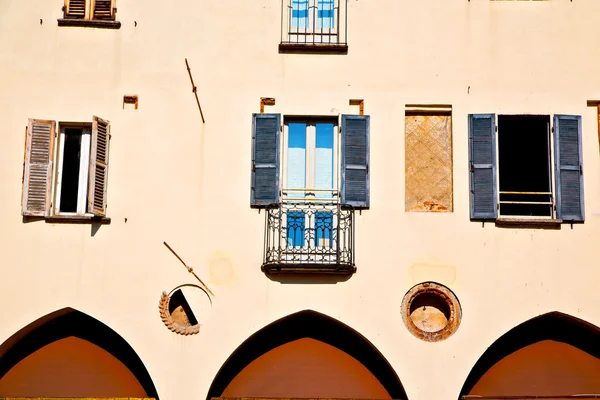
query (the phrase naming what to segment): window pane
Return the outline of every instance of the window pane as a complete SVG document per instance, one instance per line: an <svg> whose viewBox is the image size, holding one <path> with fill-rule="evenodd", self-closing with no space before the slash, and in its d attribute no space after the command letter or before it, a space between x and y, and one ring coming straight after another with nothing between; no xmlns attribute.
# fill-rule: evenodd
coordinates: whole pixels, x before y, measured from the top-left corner
<svg viewBox="0 0 600 400"><path fill-rule="evenodd" d="M334 0L318 0L318 16L317 29L334 29L335 27L334 19L335 11L334 4Z"/></svg>
<svg viewBox="0 0 600 400"><path fill-rule="evenodd" d="M287 215L287 243L288 247L304 247L304 242L305 218L304 212L288 212Z"/></svg>
<svg viewBox="0 0 600 400"><path fill-rule="evenodd" d="M308 28L308 0L292 0L292 29L304 29Z"/></svg>
<svg viewBox="0 0 600 400"><path fill-rule="evenodd" d="M77 212L77 210L80 164L82 133L82 129L66 129L64 137L64 147L62 163L62 174L60 200L60 212Z"/></svg>
<svg viewBox="0 0 600 400"><path fill-rule="evenodd" d="M287 188L306 188L306 135L307 127L305 123L288 123L288 144L287 175ZM288 197L304 198L304 191L287 191Z"/></svg>
<svg viewBox="0 0 600 400"><path fill-rule="evenodd" d="M333 157L334 125L331 123L316 123L316 142L315 165L315 187L318 189L333 189L334 174ZM332 196L331 192L318 192L317 197L331 198Z"/></svg>
<svg viewBox="0 0 600 400"><path fill-rule="evenodd" d="M331 247L332 245L331 241L332 237L333 219L333 212L319 212L315 214L315 245L318 246Z"/></svg>

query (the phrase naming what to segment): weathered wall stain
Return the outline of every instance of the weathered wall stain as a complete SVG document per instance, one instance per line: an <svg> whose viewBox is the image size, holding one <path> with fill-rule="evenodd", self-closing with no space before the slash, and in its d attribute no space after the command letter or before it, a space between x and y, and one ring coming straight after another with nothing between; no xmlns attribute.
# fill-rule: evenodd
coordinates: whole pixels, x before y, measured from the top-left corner
<svg viewBox="0 0 600 400"><path fill-rule="evenodd" d="M405 118L405 171L406 175L405 188L405 211L448 212L453 211L453 192L452 185L453 181L452 164L452 140L451 117L449 113L434 114L430 113L408 112Z"/></svg>

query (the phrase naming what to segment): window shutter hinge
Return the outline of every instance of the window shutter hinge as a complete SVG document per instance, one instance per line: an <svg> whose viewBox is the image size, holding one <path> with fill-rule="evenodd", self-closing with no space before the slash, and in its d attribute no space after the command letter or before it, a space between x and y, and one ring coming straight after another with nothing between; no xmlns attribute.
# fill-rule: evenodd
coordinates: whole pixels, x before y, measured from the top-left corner
<svg viewBox="0 0 600 400"><path fill-rule="evenodd" d="M584 175L583 174L582 167L580 164L579 168L580 176Z"/></svg>
<svg viewBox="0 0 600 400"><path fill-rule="evenodd" d="M498 131L498 127L496 124L495 129L496 134Z"/></svg>
<svg viewBox="0 0 600 400"><path fill-rule="evenodd" d="M283 125L281 125L280 128L280 132L283 132Z"/></svg>
<svg viewBox="0 0 600 400"><path fill-rule="evenodd" d="M472 162L470 164L470 172L473 173L474 171L474 166Z"/></svg>
<svg viewBox="0 0 600 400"><path fill-rule="evenodd" d="M554 127L552 127L551 130L552 133L554 133Z"/></svg>
<svg viewBox="0 0 600 400"><path fill-rule="evenodd" d="M66 11L66 7L64 4L61 9L64 13Z"/></svg>

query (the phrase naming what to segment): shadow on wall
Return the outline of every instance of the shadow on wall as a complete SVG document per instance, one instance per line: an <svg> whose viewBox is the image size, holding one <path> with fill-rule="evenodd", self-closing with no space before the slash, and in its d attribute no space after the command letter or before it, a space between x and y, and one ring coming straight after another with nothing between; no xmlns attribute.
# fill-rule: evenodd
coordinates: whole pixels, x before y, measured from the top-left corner
<svg viewBox="0 0 600 400"><path fill-rule="evenodd" d="M302 311L274 322L254 334L238 347L220 369L210 388L207 399L215 397L306 398L338 398L407 399L400 381L390 365L376 348L364 337L349 327L325 315L311 311Z"/></svg>
<svg viewBox="0 0 600 400"><path fill-rule="evenodd" d="M70 308L65 308L38 319L13 335L0 346L0 397L157 397L156 390L148 373L142 362L128 343L114 331L99 321L85 314Z"/></svg>
<svg viewBox="0 0 600 400"><path fill-rule="evenodd" d="M512 329L497 340L481 357L471 371L461 391L461 395L487 396L499 398L507 396L554 396L563 397L579 394L600 393L600 328L581 320L558 312L554 312L534 318Z"/></svg>

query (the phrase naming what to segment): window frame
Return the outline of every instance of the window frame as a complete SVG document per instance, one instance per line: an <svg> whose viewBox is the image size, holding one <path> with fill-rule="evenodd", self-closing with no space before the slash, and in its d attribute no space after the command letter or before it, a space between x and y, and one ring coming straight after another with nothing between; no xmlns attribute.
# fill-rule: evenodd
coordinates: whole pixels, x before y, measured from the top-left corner
<svg viewBox="0 0 600 400"><path fill-rule="evenodd" d="M347 28L348 22L347 11L348 7L347 0L282 0L281 17L281 38L279 48L280 52L319 52L347 54L348 47L347 42ZM297 11L306 11L306 18L294 18L293 13ZM306 9L295 8L294 5L300 1L306 1ZM318 17L321 12L331 12L332 17ZM330 7L319 9L326 3L331 4Z"/></svg>
<svg viewBox="0 0 600 400"><path fill-rule="evenodd" d="M549 228L554 229L550 225L558 225L564 223L585 223L584 173L582 144L583 140L582 116L575 114L543 113L535 114L513 113L473 113L468 115L469 159L469 200L471 221L495 221L496 225ZM548 161L550 165L549 171L551 195L551 216L539 216L507 214L499 215L500 202L499 183L499 132L498 115L518 117L537 116L549 117Z"/></svg>
<svg viewBox="0 0 600 400"><path fill-rule="evenodd" d="M516 113L512 114L506 113L499 114L496 114L496 125L497 129L495 141L496 161L496 182L497 188L496 199L498 206L498 218L526 219L531 220L556 220L557 193L556 190L556 172L554 167L555 163L555 139L553 134L554 130L554 121L553 114L522 114ZM550 215L538 216L533 216L509 214L501 214L502 208L500 178L502 173L502 169L500 163L500 137L501 133L500 124L500 118L505 116L508 117L547 117L548 121L547 129L548 147L548 169L551 205L549 203L550 211Z"/></svg>
<svg viewBox="0 0 600 400"><path fill-rule="evenodd" d="M283 115L283 133L280 148L280 188L282 201L300 201L311 200L334 202L339 203L340 199L341 178L340 131L339 116L320 116L308 117ZM316 189L316 125L320 123L333 124L333 147L332 151L333 155L333 171L331 197L319 197L315 190L313 196L306 196L312 189ZM288 188L288 165L289 123L306 123L305 174L305 188ZM305 189L305 197L289 197L289 189ZM327 191L330 189L321 189Z"/></svg>
<svg viewBox="0 0 600 400"><path fill-rule="evenodd" d="M92 122L57 122L53 120L30 118L26 131L21 208L21 214L26 222L32 218L44 219L48 222L91 222L110 223L110 218L106 217L108 176L110 139L110 122L93 115ZM60 212L60 197L63 188L62 175L64 156L65 130L71 128L82 129L82 134L89 133L89 143L81 143L80 146L86 146L89 150L85 156L80 158L77 210L73 212ZM82 162L86 168L81 168Z"/></svg>
<svg viewBox="0 0 600 400"><path fill-rule="evenodd" d="M96 6L96 0L80 0L84 2L84 16L74 15L69 12L70 4L70 0L64 0L64 4L62 8L63 14L63 18L58 19L58 26L70 26L89 27L115 29L119 29L121 27L121 23L115 19L117 11L116 4L116 0L110 0L110 17L106 18L99 18L95 16Z"/></svg>
<svg viewBox="0 0 600 400"><path fill-rule="evenodd" d="M322 246L318 239L318 220L322 219L324 212L315 213L314 218L310 218L301 209L311 203L327 203L339 205L341 200L340 189L341 165L340 150L341 134L339 120L339 116L305 116L283 115L283 133L280 145L280 180L281 202L286 203L298 203L298 210L290 213L286 213L286 217L282 220L283 227L287 233L287 238L284 242L285 248L296 249L306 249L316 247L331 247L333 243L331 230L334 225L335 214L331 213L329 225L332 227L323 230L321 234L323 240L327 239L327 244ZM322 189L325 194L328 190L331 195L320 197L316 187L317 124L333 124L332 161L332 189ZM306 124L305 159L305 188L288 188L289 132L289 123L302 123ZM290 189L304 189L304 197L299 197L290 196ZM296 235L298 231L302 233L301 245L296 245L298 239ZM290 219L295 223L302 226L288 227ZM294 232L294 238L289 237L292 228ZM303 217L301 225L298 220ZM309 238L306 237L306 232L309 232ZM311 230L315 235L310 235Z"/></svg>
<svg viewBox="0 0 600 400"><path fill-rule="evenodd" d="M58 122L58 137L56 141L55 157L54 164L56 168L53 185L53 197L52 207L53 215L62 216L86 216L93 217L94 215L88 211L87 197L89 190L89 176L91 156L91 147L92 123L72 123ZM66 135L65 129L81 129L82 140L84 136L88 140L82 141L80 151L80 164L77 207L77 212L66 212L60 211L61 199L63 184L62 180L64 159L64 147Z"/></svg>

